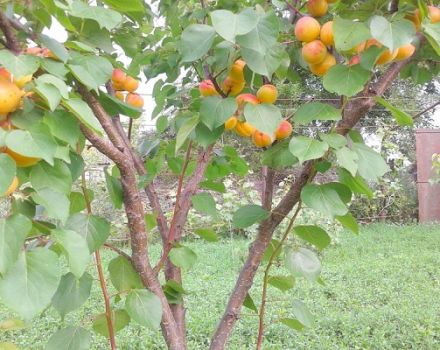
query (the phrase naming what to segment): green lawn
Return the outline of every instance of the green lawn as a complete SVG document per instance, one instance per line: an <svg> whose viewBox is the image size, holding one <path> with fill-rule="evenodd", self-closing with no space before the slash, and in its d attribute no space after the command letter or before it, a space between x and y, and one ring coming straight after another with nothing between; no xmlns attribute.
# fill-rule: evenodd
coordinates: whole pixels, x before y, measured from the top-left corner
<svg viewBox="0 0 440 350"><path fill-rule="evenodd" d="M338 245L327 249L322 257L324 286L299 281L293 290L284 294L270 288L271 301L268 308L268 326L266 334L264 349L381 349L412 349L423 350L440 349L440 226L411 226L403 227L380 225L371 225L364 228L359 236L343 233ZM250 242L238 240L211 244L203 243L189 244L200 256L196 265L185 277L184 286L188 293L187 299L188 333L189 349L206 349L212 332L221 314ZM54 310L49 310L25 330L0 333L0 341L11 341L19 345L21 350L43 349L46 341L55 330L63 325ZM119 349L164 349L163 341L159 332L151 332L133 324L117 334ZM316 317L315 326L300 333L291 330L276 322L278 318L292 316L291 301L296 298L304 301ZM250 310L245 309L243 317L237 324L228 349L253 349L256 336L257 319ZM67 316L64 325L79 323L89 329L93 315L104 310L96 282L91 297L82 309ZM108 349L107 343L103 337L96 335L93 341L93 349ZM257 303L262 284L258 280L251 293ZM14 315L2 308L1 318L5 319ZM105 252L105 260L112 258L113 253ZM288 273L280 267L278 273ZM158 254L158 247L154 247L154 253Z"/></svg>

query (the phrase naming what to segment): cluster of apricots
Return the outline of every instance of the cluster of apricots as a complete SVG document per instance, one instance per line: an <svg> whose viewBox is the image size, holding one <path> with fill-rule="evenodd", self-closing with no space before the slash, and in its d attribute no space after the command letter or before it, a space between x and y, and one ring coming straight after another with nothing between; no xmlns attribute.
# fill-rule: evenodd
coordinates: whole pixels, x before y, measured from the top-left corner
<svg viewBox="0 0 440 350"><path fill-rule="evenodd" d="M245 82L243 71L246 64L243 60L237 60L232 66L230 71L222 86L222 90L225 95L229 95L236 96L236 100L238 107L235 113L224 124L225 130L234 130L239 135L243 137L251 137L254 144L258 147L268 147L276 140L280 140L288 137L292 132L292 126L287 120L283 120L273 135L269 135L256 129L253 125L246 121L242 117L245 105L248 103L255 105L262 103L266 103L271 104L275 103L278 97L278 92L275 86L268 84L261 86L256 95L249 93L244 93L237 96L244 88ZM211 80L205 80L200 83L199 88L201 95L205 97L219 95L219 93Z"/></svg>
<svg viewBox="0 0 440 350"><path fill-rule="evenodd" d="M142 108L144 105L144 100L139 94L135 93L139 86L139 81L132 77L127 75L123 70L117 68L113 70L112 77L112 85L115 91L115 97L122 101L136 108ZM124 91L128 93L124 95Z"/></svg>
<svg viewBox="0 0 440 350"><path fill-rule="evenodd" d="M419 10L418 9L413 12L405 16L405 18L411 21L414 25L416 29L416 31L419 31L421 26L422 18L422 17ZM440 9L434 6L428 6L428 12L427 16L432 24L440 22Z"/></svg>

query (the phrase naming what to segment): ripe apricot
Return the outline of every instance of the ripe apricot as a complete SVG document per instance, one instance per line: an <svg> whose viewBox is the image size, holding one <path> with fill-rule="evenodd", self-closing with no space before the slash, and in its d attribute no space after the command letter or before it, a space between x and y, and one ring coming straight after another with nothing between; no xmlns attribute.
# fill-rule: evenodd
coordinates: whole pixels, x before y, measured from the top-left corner
<svg viewBox="0 0 440 350"><path fill-rule="evenodd" d="M247 122L242 122L238 121L235 127L235 130L238 135L245 137L251 137L255 130L256 130L254 126Z"/></svg>
<svg viewBox="0 0 440 350"><path fill-rule="evenodd" d="M273 138L269 135L258 130L257 131L256 129L252 135L252 140L255 146L259 147L261 148L270 146L273 142Z"/></svg>
<svg viewBox="0 0 440 350"><path fill-rule="evenodd" d="M334 42L333 25L333 21L328 21L321 27L320 36L320 40L327 46L334 46Z"/></svg>
<svg viewBox="0 0 440 350"><path fill-rule="evenodd" d="M42 50L42 48L38 47L29 47L25 49L25 54L39 56L41 54Z"/></svg>
<svg viewBox="0 0 440 350"><path fill-rule="evenodd" d="M15 192L19 185L19 180L17 176L16 175L13 179L13 180L7 190L3 195L4 196L9 196L14 192Z"/></svg>
<svg viewBox="0 0 440 350"><path fill-rule="evenodd" d="M335 57L331 54L329 54L325 57L324 61L316 65L309 65L309 67L312 73L318 76L322 76L326 74L330 68L337 64Z"/></svg>
<svg viewBox="0 0 440 350"><path fill-rule="evenodd" d="M257 92L257 97L261 103L267 103L272 104L277 100L278 96L278 92L277 88L273 85L269 84L264 84L266 85L261 86Z"/></svg>
<svg viewBox="0 0 440 350"><path fill-rule="evenodd" d="M125 99L124 93L120 91L116 91L114 96L118 99L122 101L126 100Z"/></svg>
<svg viewBox="0 0 440 350"><path fill-rule="evenodd" d="M8 148L4 149L4 153L8 154L9 156L15 160L17 166L20 167L29 167L34 165L40 161L41 160L40 158L30 157L25 156L17 153L13 151Z"/></svg>
<svg viewBox="0 0 440 350"><path fill-rule="evenodd" d="M222 88L225 94L232 96L236 96L237 95L244 89L246 81L244 80L237 81L228 76L224 81L222 85Z"/></svg>
<svg viewBox="0 0 440 350"><path fill-rule="evenodd" d="M203 80L199 85L199 90L201 95L205 97L209 96L218 95L218 92L217 92L213 83L211 80Z"/></svg>
<svg viewBox="0 0 440 350"><path fill-rule="evenodd" d="M12 76L8 70L6 68L2 67L0 69L0 77L5 79L9 81L11 81Z"/></svg>
<svg viewBox="0 0 440 350"><path fill-rule="evenodd" d="M225 130L231 130L235 128L238 122L238 118L234 116L231 116L231 117L227 119L224 125Z"/></svg>
<svg viewBox="0 0 440 350"><path fill-rule="evenodd" d="M275 137L277 140L281 140L286 138L290 136L292 134L293 128L291 123L286 120L283 120L278 127L275 133Z"/></svg>
<svg viewBox="0 0 440 350"><path fill-rule="evenodd" d="M307 8L309 14L315 17L319 17L323 16L327 13L328 9L328 4L326 0L308 0L306 4L306 8Z"/></svg>
<svg viewBox="0 0 440 350"><path fill-rule="evenodd" d="M414 53L416 49L414 45L410 44L408 44L398 48L396 57L394 59L395 61L399 61L404 60L412 56Z"/></svg>
<svg viewBox="0 0 440 350"><path fill-rule="evenodd" d="M230 71L228 75L231 79L236 81L240 81L244 80L244 75L243 71L245 66L246 66L246 62L244 60L238 59L240 60L236 60L232 66Z"/></svg>
<svg viewBox="0 0 440 350"><path fill-rule="evenodd" d="M5 79L0 78L0 114L8 114L15 111L20 105L21 100L25 93L25 92L19 89L16 85Z"/></svg>
<svg viewBox="0 0 440 350"><path fill-rule="evenodd" d="M297 22L295 26L295 35L298 40L302 42L310 42L317 39L320 35L321 27L318 21L312 17L308 16L300 18Z"/></svg>
<svg viewBox="0 0 440 350"><path fill-rule="evenodd" d="M352 65L360 64L360 56L358 55L353 56L351 59L350 59L348 64L351 66Z"/></svg>
<svg viewBox="0 0 440 350"><path fill-rule="evenodd" d="M119 83L112 82L112 86L114 90L119 91L125 90L124 89L124 88L123 84Z"/></svg>
<svg viewBox="0 0 440 350"><path fill-rule="evenodd" d="M116 83L123 84L127 77L124 71L118 68L113 69L113 70L111 79L113 83Z"/></svg>
<svg viewBox="0 0 440 350"><path fill-rule="evenodd" d="M248 103L255 105L260 103L260 101L255 95L248 93L244 93L246 94L241 94L236 97L236 101L239 109L244 107L245 104Z"/></svg>
<svg viewBox="0 0 440 350"><path fill-rule="evenodd" d="M17 78L15 78L14 77L13 82L17 87L22 88L28 83L32 80L33 76L34 75L28 75Z"/></svg>
<svg viewBox="0 0 440 350"><path fill-rule="evenodd" d="M127 76L125 80L122 85L123 85L123 89L128 92L133 92L138 88L139 84L139 82L135 79L133 77Z"/></svg>
<svg viewBox="0 0 440 350"><path fill-rule="evenodd" d="M305 61L310 64L318 64L324 61L325 58L327 54L327 49L325 45L319 40L315 40L311 42L304 45L302 49L302 55Z"/></svg>
<svg viewBox="0 0 440 350"><path fill-rule="evenodd" d="M387 49L380 55L375 64L382 65L386 64L393 60L396 56L398 51L397 50L393 51ZM365 49L367 49L371 47L372 46L376 46L380 48L384 46L381 43L375 39L369 39L365 45Z"/></svg>
<svg viewBox="0 0 440 350"><path fill-rule="evenodd" d="M428 16L433 24L436 23L440 22L440 9L434 6L428 6Z"/></svg>
<svg viewBox="0 0 440 350"><path fill-rule="evenodd" d="M139 94L133 93L128 93L125 99L125 102L130 105L136 108L143 108L144 104L144 100L143 99Z"/></svg>

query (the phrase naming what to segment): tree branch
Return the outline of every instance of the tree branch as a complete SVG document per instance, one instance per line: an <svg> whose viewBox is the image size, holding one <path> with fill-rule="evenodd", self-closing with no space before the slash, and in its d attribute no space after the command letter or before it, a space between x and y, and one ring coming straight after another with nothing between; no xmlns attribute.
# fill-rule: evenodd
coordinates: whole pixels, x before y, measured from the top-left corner
<svg viewBox="0 0 440 350"><path fill-rule="evenodd" d="M394 13L398 11L399 1L400 0L391 0L390 5L390 13Z"/></svg>
<svg viewBox="0 0 440 350"><path fill-rule="evenodd" d="M250 249L248 257L240 273L233 291L230 296L229 301L224 314L218 325L210 346L210 350L217 350L224 349L229 338L233 327L239 317L242 304L249 290L253 283L254 278L262 259L264 252L270 242L274 231L282 221L299 201L302 189L315 175L314 165L315 161L309 161L304 164L302 171L285 196L267 219L260 224L256 239ZM376 103L374 98L383 94L397 76L402 68L410 61L406 60L391 65L387 71L381 76L377 82L368 86L361 95L363 98L353 99L349 101L345 107L343 118L338 124L336 130L340 135L345 135Z"/></svg>
<svg viewBox="0 0 440 350"><path fill-rule="evenodd" d="M10 20L3 11L0 11L0 28L4 35L5 35L6 43L7 48L11 51L16 55L18 55L21 51L21 47L16 35L13 27Z"/></svg>

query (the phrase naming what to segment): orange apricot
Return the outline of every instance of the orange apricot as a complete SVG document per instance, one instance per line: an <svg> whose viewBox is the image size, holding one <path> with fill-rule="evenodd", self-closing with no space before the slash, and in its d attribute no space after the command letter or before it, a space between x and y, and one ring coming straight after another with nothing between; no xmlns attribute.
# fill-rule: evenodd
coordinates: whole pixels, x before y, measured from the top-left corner
<svg viewBox="0 0 440 350"><path fill-rule="evenodd" d="M325 45L319 40L315 40L311 42L304 45L302 49L302 55L305 61L310 64L318 64L324 61L325 58L327 54L327 49Z"/></svg>
<svg viewBox="0 0 440 350"><path fill-rule="evenodd" d="M298 40L302 42L310 42L317 39L320 35L321 27L318 21L312 17L308 16L300 18L297 22L295 26L295 35Z"/></svg>

